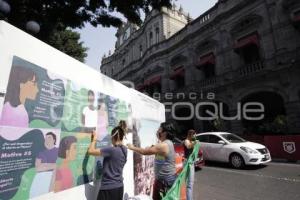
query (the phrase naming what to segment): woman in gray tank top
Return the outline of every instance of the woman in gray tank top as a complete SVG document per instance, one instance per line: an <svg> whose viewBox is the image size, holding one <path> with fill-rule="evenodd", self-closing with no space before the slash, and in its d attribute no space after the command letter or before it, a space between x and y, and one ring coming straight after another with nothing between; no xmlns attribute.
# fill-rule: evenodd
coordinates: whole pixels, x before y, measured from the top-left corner
<svg viewBox="0 0 300 200"><path fill-rule="evenodd" d="M136 147L131 144L127 145L129 149L137 153L144 155L155 155L155 180L153 188L153 200L161 200L160 193L165 193L172 186L175 181L176 177L175 156L175 152L174 147L172 142L174 135L175 130L172 124L166 122L161 124L157 132L157 136L160 141L159 143L148 148L142 148Z"/></svg>

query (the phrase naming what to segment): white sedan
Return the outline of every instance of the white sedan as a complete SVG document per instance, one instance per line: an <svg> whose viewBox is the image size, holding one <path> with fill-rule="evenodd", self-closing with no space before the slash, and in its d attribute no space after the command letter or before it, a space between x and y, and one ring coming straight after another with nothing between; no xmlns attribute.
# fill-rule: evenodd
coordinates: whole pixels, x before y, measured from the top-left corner
<svg viewBox="0 0 300 200"><path fill-rule="evenodd" d="M256 143L247 141L236 135L230 133L224 132L208 132L206 133L201 133L196 135L196 138L200 141L201 147L203 151L204 160L209 160L213 161L226 162L230 163L233 167L237 168L241 168L245 165L258 165L270 162L271 160L271 156L269 150L263 145Z"/></svg>

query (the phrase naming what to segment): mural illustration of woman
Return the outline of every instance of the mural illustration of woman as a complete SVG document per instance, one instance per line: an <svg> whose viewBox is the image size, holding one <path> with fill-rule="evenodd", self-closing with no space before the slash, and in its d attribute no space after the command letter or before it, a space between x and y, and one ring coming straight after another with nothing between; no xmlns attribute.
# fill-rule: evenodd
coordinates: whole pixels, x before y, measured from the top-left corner
<svg viewBox="0 0 300 200"><path fill-rule="evenodd" d="M53 171L55 170L56 166L56 162L58 154L58 149L59 148L55 147L57 139L55 134L52 132L50 132L46 134L45 139L44 146L45 144L45 150L39 153L37 157L36 158L35 165L37 173L34 178L31 187L30 194L30 198L38 196L49 192L53 190L52 186L53 180Z"/></svg>
<svg viewBox="0 0 300 200"><path fill-rule="evenodd" d="M83 109L82 118L82 124L84 127L91 128L96 128L97 124L97 110L95 106L94 105L95 99L95 95L93 91L91 90L88 91L88 96L87 101L88 99L88 105Z"/></svg>
<svg viewBox="0 0 300 200"><path fill-rule="evenodd" d="M39 91L37 84L37 77L35 73L31 69L23 67L17 66L13 66L10 74L9 81L6 94L3 108L2 112L2 116L0 120L0 125L8 126L23 127L29 127L29 118L28 113L25 107L26 100L35 100L37 95Z"/></svg>
<svg viewBox="0 0 300 200"><path fill-rule="evenodd" d="M63 138L60 142L58 154L58 157L62 158L62 164L57 168L56 173L56 177L55 182L54 191L57 192L70 188L74 185L73 175L71 170L69 166L70 162L76 159L76 155L77 151L76 148L77 138L73 136L68 136Z"/></svg>
<svg viewBox="0 0 300 200"><path fill-rule="evenodd" d="M100 99L98 101L98 117L97 136L98 140L101 141L108 135L108 129L107 131L108 125L108 115L105 103L104 104L104 100Z"/></svg>

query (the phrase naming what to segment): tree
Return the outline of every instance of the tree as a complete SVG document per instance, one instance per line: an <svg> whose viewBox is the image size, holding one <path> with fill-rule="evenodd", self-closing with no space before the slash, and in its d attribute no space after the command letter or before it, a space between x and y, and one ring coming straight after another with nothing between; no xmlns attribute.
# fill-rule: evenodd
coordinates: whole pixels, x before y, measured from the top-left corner
<svg viewBox="0 0 300 200"><path fill-rule="evenodd" d="M40 31L35 36L42 40L47 42L53 32L57 30L59 26L63 25L63 28L69 27L72 28L83 28L85 23L89 23L96 27L99 25L106 27L112 26L117 27L122 24L122 20L118 17L114 16L116 12L120 13L131 22L138 24L142 24L141 16L141 12L149 12L150 8L159 9L163 6L171 6L171 0L92 0L6 0L10 5L11 11L5 18L12 24L24 30L27 22L33 20L37 22L40 26Z"/></svg>
<svg viewBox="0 0 300 200"><path fill-rule="evenodd" d="M226 131L225 123L224 120L219 117L217 117L212 123L215 130L216 131Z"/></svg>
<svg viewBox="0 0 300 200"><path fill-rule="evenodd" d="M277 115L273 121L271 122L265 122L261 124L258 128L258 132L264 134L288 134L288 132L287 119L285 115Z"/></svg>
<svg viewBox="0 0 300 200"><path fill-rule="evenodd" d="M66 28L80 28L84 27L85 23L89 23L96 27L96 26L101 25L105 27L113 26L118 27L122 24L122 20L118 17L114 16L116 12L120 13L129 21L138 25L142 23L141 16L141 12L149 12L151 8L155 9L159 9L164 6L171 7L171 0L6 0L10 6L10 13L0 14L0 19L5 19L11 24L26 31L26 22L33 21L37 22L40 27L39 32L33 35L41 40L82 61L86 55L85 51L88 50L82 46L82 43L78 43L79 38L73 39L80 35ZM67 42L69 46L65 47L66 40L69 35L71 37L71 41ZM53 38L60 39L57 41Z"/></svg>
<svg viewBox="0 0 300 200"><path fill-rule="evenodd" d="M84 47L82 42L78 41L80 40L80 34L69 29L65 29L67 30L57 31L55 32L50 36L48 44L52 46L69 55L78 60L82 62L84 62L85 57L87 56L86 52L89 48Z"/></svg>

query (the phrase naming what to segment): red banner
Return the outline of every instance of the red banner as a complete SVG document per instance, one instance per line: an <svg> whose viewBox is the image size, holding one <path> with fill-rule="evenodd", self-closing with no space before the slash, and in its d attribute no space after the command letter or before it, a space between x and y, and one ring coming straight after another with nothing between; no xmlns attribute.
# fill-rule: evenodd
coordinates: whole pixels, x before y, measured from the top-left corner
<svg viewBox="0 0 300 200"><path fill-rule="evenodd" d="M296 161L296 160L300 160L300 136L265 136L264 139L264 143L270 151L273 158L281 158Z"/></svg>
<svg viewBox="0 0 300 200"><path fill-rule="evenodd" d="M295 161L300 160L300 135L294 136L266 136L252 135L249 135L245 136L241 136L244 138L249 141L256 142L265 145L269 150L271 154L272 158L282 159L286 159L291 161Z"/></svg>

